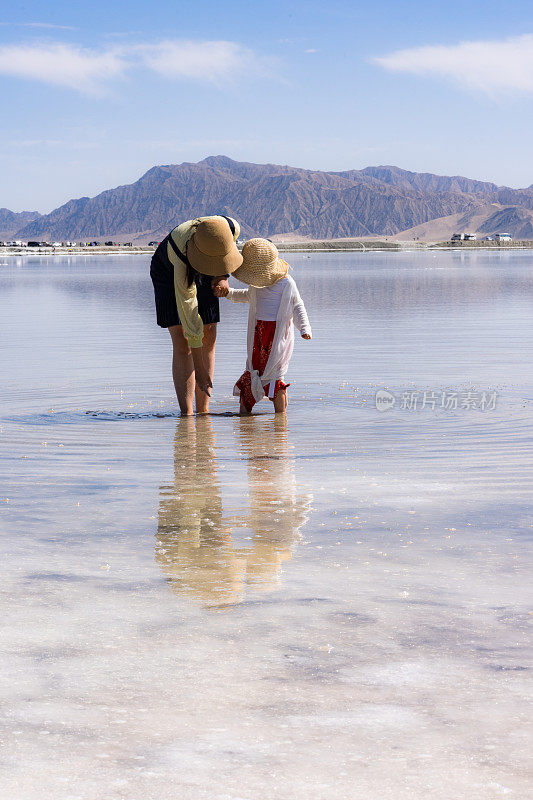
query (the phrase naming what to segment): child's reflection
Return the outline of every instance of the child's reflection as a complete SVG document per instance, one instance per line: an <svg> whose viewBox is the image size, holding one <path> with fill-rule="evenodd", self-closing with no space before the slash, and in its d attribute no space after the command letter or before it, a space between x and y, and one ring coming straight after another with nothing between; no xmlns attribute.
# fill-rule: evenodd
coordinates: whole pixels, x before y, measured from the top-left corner
<svg viewBox="0 0 533 800"><path fill-rule="evenodd" d="M223 516L220 484L217 470L215 438L210 417L181 418L176 426L174 456L175 479L173 485L161 487L156 552L156 559L168 578L171 589L178 594L188 595L206 606L221 606L238 603L243 599L247 584L256 588L270 588L279 580L281 564L290 558L301 528L307 518L306 512L311 498L297 494L292 458L288 444L286 419L275 419L265 423L258 418L235 418L235 431L240 450L248 462L249 510L240 515ZM235 541L242 531L251 541L249 547Z"/></svg>
<svg viewBox="0 0 533 800"><path fill-rule="evenodd" d="M270 588L279 581L281 574L281 564L290 558L299 537L299 531L306 521L311 497L298 493L294 471L294 460L288 440L286 417L277 417L265 423L257 419L235 418L241 451L246 458L248 466L249 510L243 515L234 518L236 523L249 529L252 533L252 547L246 552L247 582L257 588Z"/></svg>

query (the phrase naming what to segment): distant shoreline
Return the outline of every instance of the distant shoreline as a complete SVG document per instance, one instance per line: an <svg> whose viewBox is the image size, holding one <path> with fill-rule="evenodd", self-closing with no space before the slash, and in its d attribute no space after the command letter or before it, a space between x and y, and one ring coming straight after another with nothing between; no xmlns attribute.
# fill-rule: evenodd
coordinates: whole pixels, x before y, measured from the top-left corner
<svg viewBox="0 0 533 800"><path fill-rule="evenodd" d="M461 249L533 249L533 240L522 240L502 242L492 241L460 241L456 242L446 241L439 242L372 240L324 240L304 242L284 243L276 242L279 252L349 252L384 251L397 252L417 250L450 249L454 250Z"/></svg>
<svg viewBox="0 0 533 800"><path fill-rule="evenodd" d="M505 242L490 241L428 242L416 241L356 240L325 240L276 243L280 253L362 253L372 251L399 252L418 250L448 249L455 250L492 250L533 249L533 240L524 240ZM39 248L17 247L0 247L0 257L17 256L83 256L106 255L148 255L155 252L155 247L142 245L134 246L115 245L107 247L43 247Z"/></svg>
<svg viewBox="0 0 533 800"><path fill-rule="evenodd" d="M41 255L51 256L58 255L73 255L77 256L82 255L86 256L101 255L117 255L150 254L155 252L156 247L141 246L118 246L100 247L42 247L38 248L22 247L6 247L0 248L0 259L2 256Z"/></svg>

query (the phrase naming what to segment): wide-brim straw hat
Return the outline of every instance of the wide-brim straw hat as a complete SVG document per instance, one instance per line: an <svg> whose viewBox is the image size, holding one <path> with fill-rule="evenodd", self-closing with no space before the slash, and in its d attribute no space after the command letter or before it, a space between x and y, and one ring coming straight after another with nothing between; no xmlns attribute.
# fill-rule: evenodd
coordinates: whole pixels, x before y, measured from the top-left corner
<svg viewBox="0 0 533 800"><path fill-rule="evenodd" d="M261 238L255 238L247 241L243 247L242 252L243 264L232 273L239 281L257 288L264 288L272 285L286 276L289 268L287 262L279 258L278 250L272 242Z"/></svg>
<svg viewBox="0 0 533 800"><path fill-rule="evenodd" d="M228 222L219 216L201 221L187 244L187 257L192 267L199 273L210 276L216 276L233 273L242 263L243 259L234 241Z"/></svg>

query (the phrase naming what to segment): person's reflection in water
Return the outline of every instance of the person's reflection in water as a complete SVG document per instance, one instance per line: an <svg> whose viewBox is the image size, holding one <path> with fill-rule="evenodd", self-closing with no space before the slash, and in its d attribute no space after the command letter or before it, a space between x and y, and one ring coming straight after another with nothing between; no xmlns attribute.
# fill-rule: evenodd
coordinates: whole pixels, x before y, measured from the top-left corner
<svg viewBox="0 0 533 800"><path fill-rule="evenodd" d="M245 561L232 547L231 528L222 517L222 502L216 462L215 439L211 420L208 416L180 418L176 428L174 448L174 462L175 476L174 485L161 487L156 552L156 560L168 577L170 586L177 594L189 595L207 606L239 602L243 595L244 586Z"/></svg>
<svg viewBox="0 0 533 800"><path fill-rule="evenodd" d="M235 424L238 430L241 451L248 461L249 503L249 512L234 520L252 531L252 547L246 550L246 569L247 583L257 589L273 589L280 581L282 563L290 559L300 536L300 530L307 520L311 496L298 493L294 469L294 460L288 440L288 425L286 417L275 416L274 420L263 421L256 417L248 418L236 418Z"/></svg>
<svg viewBox="0 0 533 800"><path fill-rule="evenodd" d="M282 563L290 559L301 528L306 521L311 496L298 494L294 473L294 465L288 442L286 419L269 420L265 423L257 417L234 419L240 451L248 461L249 511L229 517L223 517L221 491L217 470L215 438L210 417L181 418L176 427L174 456L175 478L174 485L161 486L156 559L167 577L171 588L176 594L187 595L206 606L223 608L243 601L246 586L256 589L271 589L279 583Z"/></svg>

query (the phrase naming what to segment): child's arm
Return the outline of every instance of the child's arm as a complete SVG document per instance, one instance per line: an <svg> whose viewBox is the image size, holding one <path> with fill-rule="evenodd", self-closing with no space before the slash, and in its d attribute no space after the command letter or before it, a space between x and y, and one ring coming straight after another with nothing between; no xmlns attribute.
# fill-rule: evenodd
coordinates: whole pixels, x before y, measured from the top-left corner
<svg viewBox="0 0 533 800"><path fill-rule="evenodd" d="M249 303L249 289L239 289L229 288L228 292L225 296L230 300L235 303Z"/></svg>
<svg viewBox="0 0 533 800"><path fill-rule="evenodd" d="M312 335L312 332L307 313L302 298L297 290L293 308L293 317L295 325L300 332L302 337L306 339L311 339Z"/></svg>

